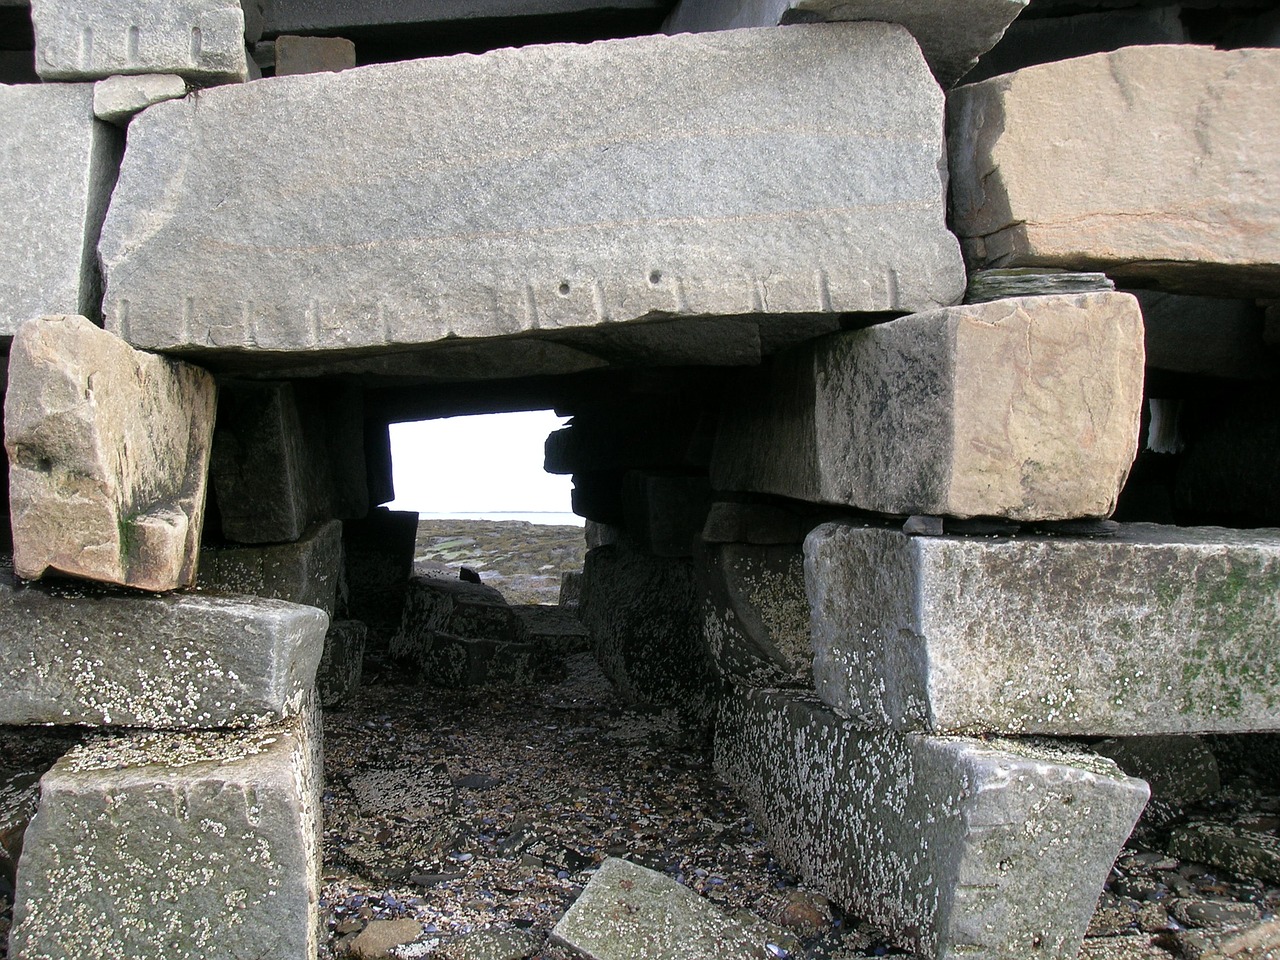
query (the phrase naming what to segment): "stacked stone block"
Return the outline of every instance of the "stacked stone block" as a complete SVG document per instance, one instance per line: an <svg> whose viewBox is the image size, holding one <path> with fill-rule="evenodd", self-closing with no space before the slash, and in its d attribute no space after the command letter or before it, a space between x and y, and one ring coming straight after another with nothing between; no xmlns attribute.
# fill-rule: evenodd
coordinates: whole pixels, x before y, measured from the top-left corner
<svg viewBox="0 0 1280 960"><path fill-rule="evenodd" d="M0 188L0 255L31 266L0 279L0 335L37 316L82 313L136 346L208 364L221 384L204 592L147 597L86 585L0 583L0 723L88 723L94 735L50 770L18 878L14 955L242 956L256 942L278 957L313 957L316 750L311 684L324 647L323 700L349 696L368 622L377 645L401 622L416 519L368 510L391 495L374 467L386 420L365 422L364 392L458 391L488 410L539 396L577 416L548 446L548 469L575 475L575 509L596 523L579 602L607 671L633 699L708 708L721 689L716 764L752 804L782 859L907 948L934 957L1072 956L1107 868L1147 793L1113 764L1054 738L1276 730L1276 533L1108 523L1109 516L1276 525L1275 306L1278 273L1274 50L1213 50L1184 42L1275 43L1273 18L1233 14L1214 37L1172 8L1082 14L1053 0L680 2L660 36L508 50L187 91L252 75L244 44L266 30L275 67L289 35L625 9L659 15L652 0L366 4L34 0L36 53L46 87L0 88L0 151L11 174ZM117 559L117 582L154 589L184 586L197 566L205 463L196 456L168 491L129 472L129 443L115 437L91 460L138 482L109 487L121 524L69 544ZM18 506L47 496L25 479L13 489L21 575L35 542ZM9 414L15 472L54 466ZM137 546L168 554L171 577L147 581L127 559ZM428 615L431 648L463 614L453 603ZM119 880L137 862L161 864L139 896ZM173 417L132 401L130 430ZM36 389L16 376L5 406L22 411ZM99 739L106 723L167 731ZM509 609L492 643L518 644ZM211 919L234 907L238 919L209 940ZM167 861L176 835L191 859Z"/></svg>

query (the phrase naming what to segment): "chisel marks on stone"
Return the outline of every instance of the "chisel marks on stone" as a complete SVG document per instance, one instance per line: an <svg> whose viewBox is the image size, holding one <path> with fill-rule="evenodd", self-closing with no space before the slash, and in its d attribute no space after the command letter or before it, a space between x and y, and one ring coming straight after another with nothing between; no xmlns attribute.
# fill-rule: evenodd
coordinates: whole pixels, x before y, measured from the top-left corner
<svg viewBox="0 0 1280 960"><path fill-rule="evenodd" d="M592 283L593 303L598 322L603 323L610 322L610 318L605 297L605 293L602 282L597 278Z"/></svg>
<svg viewBox="0 0 1280 960"><path fill-rule="evenodd" d="M820 268L814 272L814 278L817 295L818 311L826 313L832 311L832 305L828 275L825 269Z"/></svg>
<svg viewBox="0 0 1280 960"><path fill-rule="evenodd" d="M524 288L524 299L525 325L527 329L535 330L540 328L535 291L532 282L527 282Z"/></svg>

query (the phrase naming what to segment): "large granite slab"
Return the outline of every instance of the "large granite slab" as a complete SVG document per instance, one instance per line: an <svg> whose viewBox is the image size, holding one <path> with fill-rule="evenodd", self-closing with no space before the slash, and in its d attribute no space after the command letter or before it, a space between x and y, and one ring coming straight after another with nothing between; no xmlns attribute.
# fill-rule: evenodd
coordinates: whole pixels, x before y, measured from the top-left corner
<svg viewBox="0 0 1280 960"><path fill-rule="evenodd" d="M0 87L0 169L0 260L8 265L0 274L0 337L11 337L20 323L48 314L94 314L100 289L95 250L122 146L118 130L94 118L94 86L90 84L23 85Z"/></svg>
<svg viewBox="0 0 1280 960"><path fill-rule="evenodd" d="M296 542L258 546L205 546L201 555L198 578L201 589L229 593L249 594L320 608L332 619L335 615L343 566L341 522L335 520L311 526Z"/></svg>
<svg viewBox="0 0 1280 960"><path fill-rule="evenodd" d="M900 730L1086 736L1280 730L1280 671L1273 653L1280 627L1280 531L1165 527L1152 524L1124 524L1114 536L1091 539L1035 535L1010 538L914 537L892 530L829 523L814 530L806 541L806 585L813 611L816 687L823 699L851 717Z"/></svg>
<svg viewBox="0 0 1280 960"><path fill-rule="evenodd" d="M986 960L1074 960L1108 872L1148 798L1144 782L1124 777L1111 761L1044 741L970 740L862 729L811 697L795 692L736 690L722 700L716 731L715 769L737 789L770 842L771 851L810 885L887 934L895 945L928 958L982 957Z"/></svg>
<svg viewBox="0 0 1280 960"><path fill-rule="evenodd" d="M758 492L902 515L999 516L1023 521L1109 516L1136 454L1142 394L1142 321L1136 301L1125 294L1099 293L1019 298L945 308L826 338L781 355L766 375L753 376L725 407L710 469L713 490Z"/></svg>
<svg viewBox="0 0 1280 960"><path fill-rule="evenodd" d="M27 322L18 329L10 351L4 418L4 440L9 462L9 503L14 541L13 565L18 576L35 579L51 572L155 591L171 590L194 583L203 523L217 390L213 377L198 367L136 350L81 316L55 316Z"/></svg>
<svg viewBox="0 0 1280 960"><path fill-rule="evenodd" d="M1184 292L1223 296L1276 296L1280 291L1280 237L1274 214L1280 206L1280 152L1270 148L1280 119L1280 51L1256 49L1225 51L1174 45L1136 47L1028 68L952 91L949 102L949 144L951 155L952 221L972 266L1058 266L1078 270L1104 270L1115 279ZM1064 91L1088 91L1088 96L1064 96Z"/></svg>
<svg viewBox="0 0 1280 960"><path fill-rule="evenodd" d="M256 359L336 359L353 352L403 350L452 340L583 329L659 318L921 310L959 300L965 283L956 242L945 226L941 95L908 32L893 25L865 23L531 47L400 63L209 90L146 110L130 127L129 146L100 247L107 277L106 326L136 345L191 354L253 351Z"/></svg>
<svg viewBox="0 0 1280 960"><path fill-rule="evenodd" d="M916 38L937 79L945 87L951 86L974 66L980 56L994 47L1011 23L1024 9L1028 0L841 0L680 0L662 28L668 33L696 32L824 21L881 21L901 24Z"/></svg>
<svg viewBox="0 0 1280 960"><path fill-rule="evenodd" d="M0 568L0 724L86 724L178 729L261 726L296 713L314 683L328 621L322 611L276 600L175 594L147 596L94 587L16 583L7 568Z"/></svg>
<svg viewBox="0 0 1280 960"><path fill-rule="evenodd" d="M204 82L246 81L250 76L245 41L245 16L239 0L32 0L32 20L35 31L37 72L44 81L97 80L116 75L145 74L173 74Z"/></svg>
<svg viewBox="0 0 1280 960"><path fill-rule="evenodd" d="M19 867L10 953L21 958L87 957L169 960L299 960L317 955L319 923L321 746L318 713L310 705L298 721L259 732L149 733L100 737L70 751L42 778L38 811L29 826Z"/></svg>

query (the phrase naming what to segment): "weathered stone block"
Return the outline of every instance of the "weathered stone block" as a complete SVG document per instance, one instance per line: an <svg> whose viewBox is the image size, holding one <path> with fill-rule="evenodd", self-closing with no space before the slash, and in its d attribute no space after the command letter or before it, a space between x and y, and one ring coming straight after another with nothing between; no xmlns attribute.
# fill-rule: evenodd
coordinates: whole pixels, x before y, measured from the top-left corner
<svg viewBox="0 0 1280 960"><path fill-rule="evenodd" d="M150 109L131 125L128 149L100 248L107 275L106 324L135 345L236 359L235 351L335 359L354 351L440 344L444 340L530 334L676 316L813 314L922 309L959 300L965 284L955 239L944 227L940 93L909 35L900 26L866 23L530 47L385 65L222 88ZM277 131L286 124L295 149L281 149ZM430 271L405 271L406 259L432 263Z"/></svg>
<svg viewBox="0 0 1280 960"><path fill-rule="evenodd" d="M1141 46L1024 69L952 91L949 104L952 221L972 266L1052 265L1079 270L1104 270L1117 281L1210 295L1275 296L1280 290L1280 234L1273 219L1280 204L1280 153L1266 147L1280 122L1280 52L1260 49L1221 51L1188 46ZM1088 97L1063 97L1063 90L1089 90Z"/></svg>
<svg viewBox="0 0 1280 960"><path fill-rule="evenodd" d="M129 120L144 109L157 103L186 96L187 90L186 82L181 77L171 74L150 74L141 76L114 76L94 84L94 114L98 119L120 126L127 126Z"/></svg>
<svg viewBox="0 0 1280 960"><path fill-rule="evenodd" d="M469 637L438 631L433 635L431 647L421 659L421 675L430 685L453 688L473 687L494 683L528 684L534 681L542 653L534 644Z"/></svg>
<svg viewBox="0 0 1280 960"><path fill-rule="evenodd" d="M101 285L95 251L123 143L117 130L93 118L93 85L29 85L0 86L0 166L6 173L0 180L0 260L11 265L0 274L0 336L11 337L20 323L48 314L75 313L96 316Z"/></svg>
<svg viewBox="0 0 1280 960"><path fill-rule="evenodd" d="M892 530L832 524L817 528L805 542L806 584L813 610L816 687L823 699L850 716L899 729L943 732L1118 736L1280 730L1280 669L1272 653L1280 625L1280 532L1126 524L1111 538L1079 539L1038 535L1012 538L912 537Z"/></svg>
<svg viewBox="0 0 1280 960"><path fill-rule="evenodd" d="M333 618L335 614L339 583L342 572L342 524L337 520L311 526L297 542L257 547L204 547L199 568L199 586L203 589L229 593L249 594L317 607Z"/></svg>
<svg viewBox="0 0 1280 960"><path fill-rule="evenodd" d="M527 604L515 605L510 608L519 622L518 636L525 642L533 644L541 658L562 658L573 654L590 651L593 645L589 632L576 614L576 598L570 604L568 594L572 593L569 587L570 576L580 577L579 571L563 575L559 606L543 604Z"/></svg>
<svg viewBox="0 0 1280 960"><path fill-rule="evenodd" d="M318 667L316 681L320 706L326 709L342 705L358 691L361 681L364 655L366 649L367 627L361 621L347 620L332 623L326 636L323 653Z"/></svg>
<svg viewBox="0 0 1280 960"><path fill-rule="evenodd" d="M1280 839L1274 835L1219 823L1194 823L1174 831L1169 840L1169 852L1175 856L1225 869L1239 877L1256 878L1271 883L1280 883Z"/></svg>
<svg viewBox="0 0 1280 960"><path fill-rule="evenodd" d="M300 722L253 733L143 734L104 737L73 749L43 777L38 811L31 823L20 865L10 947L15 958L122 957L162 960L229 960L246 957L287 960L316 956L318 930L320 743L317 715L309 708Z"/></svg>
<svg viewBox="0 0 1280 960"><path fill-rule="evenodd" d="M312 522L363 517L368 510L361 397L358 390L308 384L235 382L223 385L211 465L211 477L226 538L243 543L265 543L297 540Z"/></svg>
<svg viewBox="0 0 1280 960"><path fill-rule="evenodd" d="M819 21L885 21L905 26L918 42L937 79L945 88L952 85L976 63L979 57L993 47L1026 5L1026 0L964 0L958 3L923 3L918 0L681 0L663 25L666 33L697 32Z"/></svg>
<svg viewBox="0 0 1280 960"><path fill-rule="evenodd" d="M204 82L246 81L249 77L245 44L245 17L238 0L32 0L32 14L36 43L36 69L43 81L94 80L116 75L169 73Z"/></svg>
<svg viewBox="0 0 1280 960"><path fill-rule="evenodd" d="M344 522L344 548L348 596L348 615L373 627L399 628L409 578L413 568L418 520L418 513L380 508L371 511L364 519Z"/></svg>
<svg viewBox="0 0 1280 960"><path fill-rule="evenodd" d="M444 633L459 638L504 642L518 639L519 623L502 594L488 585L447 578L415 575L409 579L403 609L401 628L391 641L390 650L392 656L419 663L426 670L437 637Z"/></svg>
<svg viewBox="0 0 1280 960"><path fill-rule="evenodd" d="M798 541L789 544L759 545L736 543L707 544L695 559L703 601L703 636L718 675L754 687L792 686L813 687L813 646L810 637L810 610L805 588L802 547Z"/></svg>
<svg viewBox="0 0 1280 960"><path fill-rule="evenodd" d="M646 555L625 540L587 551L578 614L594 639L596 657L602 669L627 699L658 704L674 704L697 714L706 710L714 678L701 634L700 604L691 560L684 558L663 558Z"/></svg>
<svg viewBox="0 0 1280 960"><path fill-rule="evenodd" d="M349 40L338 37L309 37L285 35L277 38L275 42L275 68L277 77L326 71L336 72L356 67L356 56L355 45Z"/></svg>
<svg viewBox="0 0 1280 960"><path fill-rule="evenodd" d="M15 583L9 570L0 570L0 724L98 724L182 729L264 725L297 712L305 694L312 689L328 620L322 611L274 600L173 594L151 598L99 588Z"/></svg>
<svg viewBox="0 0 1280 960"><path fill-rule="evenodd" d="M749 960L769 956L765 944L787 942L787 932L742 911L731 917L708 900L664 874L612 856L600 864L589 883L552 930L552 940L588 960L679 960L694 957L714 957L720 960Z"/></svg>
<svg viewBox="0 0 1280 960"><path fill-rule="evenodd" d="M1156 736L1110 738L1091 745L1093 751L1112 760L1127 774L1147 782L1151 792L1150 800L1139 823L1147 827L1160 827L1183 815L1188 806L1211 797L1219 791L1221 784L1218 765L1214 754L1201 738L1186 736Z"/></svg>
<svg viewBox="0 0 1280 960"><path fill-rule="evenodd" d="M1142 395L1142 323L1136 301L1127 295L1102 293L1013 299L941 309L826 338L782 355L761 384L748 383L723 416L710 472L714 489L763 492L902 515L996 516L1025 521L1108 516L1136 453Z"/></svg>
<svg viewBox="0 0 1280 960"><path fill-rule="evenodd" d="M1110 761L1043 741L980 741L861 729L803 693L738 690L722 699L715 748L716 771L737 787L779 859L817 889L889 935L896 945L931 958L978 956L992 960L1024 960L1029 956L1073 960L1109 870L1147 799L1146 784L1123 776Z"/></svg>
<svg viewBox="0 0 1280 960"><path fill-rule="evenodd" d="M20 577L38 578L50 571L155 591L170 590L194 582L204 515L205 493L216 402L216 385L209 373L188 364L140 352L81 317L69 316L30 321L19 328L10 352L9 386L5 396L5 444L10 463L10 508L14 541L14 569Z"/></svg>

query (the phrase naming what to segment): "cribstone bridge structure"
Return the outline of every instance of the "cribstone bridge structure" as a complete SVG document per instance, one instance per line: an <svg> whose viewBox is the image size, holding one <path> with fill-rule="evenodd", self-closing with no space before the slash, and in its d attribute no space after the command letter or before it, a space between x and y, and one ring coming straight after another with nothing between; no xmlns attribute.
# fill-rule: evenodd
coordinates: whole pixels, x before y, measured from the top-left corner
<svg viewBox="0 0 1280 960"><path fill-rule="evenodd" d="M909 949L930 958L1073 958L1109 867L1145 805L1149 788L1085 746L1103 737L1280 730L1280 558L1276 354L1280 326L1280 28L1270 4L1213 0L1164 5L1026 0L425 0L29 0L3 0L0 105L0 321L8 362L4 415L13 568L0 579L0 721L19 739L39 725L77 726L84 742L9 778L5 857L17 875L10 958L313 958L317 947L319 711L355 682L366 636L426 662L441 626L409 574L416 517L390 513L389 422L551 406L574 419L547 441L547 469L575 476L574 509L591 523L579 605L604 669L628 696L714 720L716 767L747 801L783 862Z"/></svg>

